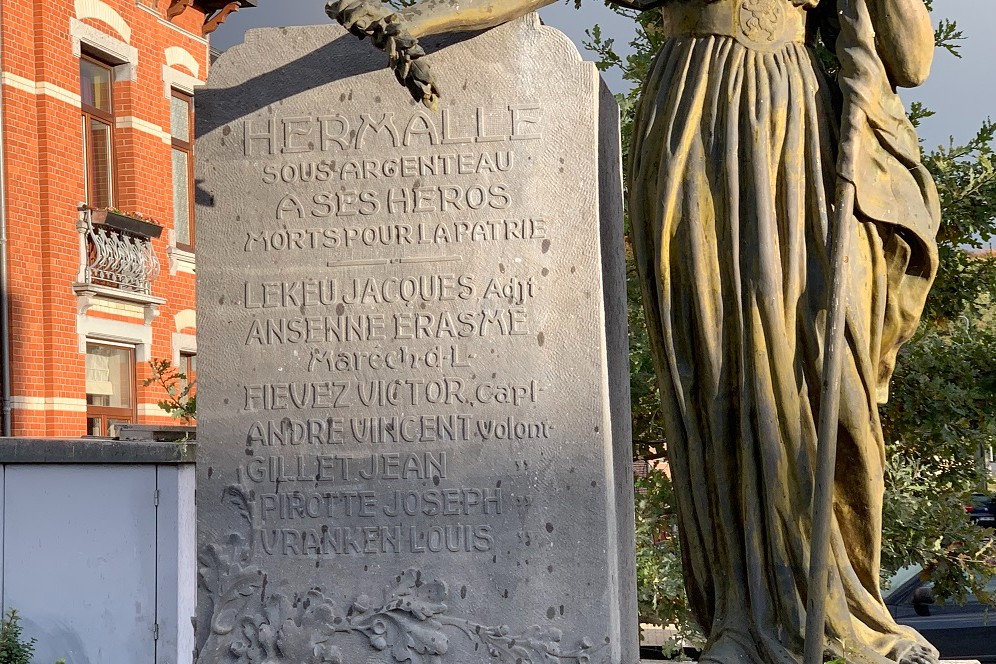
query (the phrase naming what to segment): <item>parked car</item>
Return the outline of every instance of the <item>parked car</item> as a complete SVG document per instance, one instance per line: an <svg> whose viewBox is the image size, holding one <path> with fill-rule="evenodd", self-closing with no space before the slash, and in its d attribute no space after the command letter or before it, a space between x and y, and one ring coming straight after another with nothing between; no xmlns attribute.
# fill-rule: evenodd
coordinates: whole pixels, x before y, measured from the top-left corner
<svg viewBox="0 0 996 664"><path fill-rule="evenodd" d="M885 602L890 612L899 623L916 629L939 650L942 659L977 660L983 663L996 663L996 609L982 602L973 595L969 595L965 604L961 605L951 600L939 601L933 595L932 584L921 579L921 569L917 566L903 569L894 576L889 589L884 592ZM985 592L996 594L996 577L985 586Z"/></svg>
<svg viewBox="0 0 996 664"><path fill-rule="evenodd" d="M970 503L965 508L971 521L977 525L991 527L996 527L996 500L991 496L979 493L973 493L970 499Z"/></svg>

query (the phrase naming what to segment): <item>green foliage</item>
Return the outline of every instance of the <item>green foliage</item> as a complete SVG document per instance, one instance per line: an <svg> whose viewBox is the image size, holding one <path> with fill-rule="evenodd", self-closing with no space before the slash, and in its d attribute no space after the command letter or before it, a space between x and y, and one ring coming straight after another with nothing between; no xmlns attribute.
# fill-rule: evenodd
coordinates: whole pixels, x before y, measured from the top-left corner
<svg viewBox="0 0 996 664"><path fill-rule="evenodd" d="M937 47L942 48L952 55L959 58L961 57L960 50L960 46L957 42L965 40L963 32L958 29L955 22L945 19L940 19L935 30L935 43ZM931 6L929 0L925 0L929 10Z"/></svg>
<svg viewBox="0 0 996 664"><path fill-rule="evenodd" d="M644 475L635 477L636 499L636 558L638 597L640 622L669 626L676 630L676 634L663 649L677 654L684 642L701 643L704 639L692 615L684 589L676 517L673 508L673 488L669 478L658 465L651 464Z"/></svg>
<svg viewBox="0 0 996 664"><path fill-rule="evenodd" d="M636 458L645 459L655 458L664 448L664 439L663 418L657 382L657 377L651 353L638 277L630 254L628 262L628 320L630 332L630 379L632 406L632 419L634 434L634 454Z"/></svg>
<svg viewBox="0 0 996 664"><path fill-rule="evenodd" d="M883 531L883 575L912 563L921 564L935 584L935 595L962 600L969 591L981 595L983 587L996 570L991 532L970 524L963 510L972 489L987 491L985 453L996 444L996 327L989 318L963 319L952 326L936 319L927 319L914 339L903 348L893 381L890 402L881 410L889 457Z"/></svg>
<svg viewBox="0 0 996 664"><path fill-rule="evenodd" d="M987 120L972 139L963 145L957 145L952 141L924 155L924 163L934 176L941 202L943 220L938 236L939 252L941 261L939 274L923 317L931 324L945 324L964 316L975 319L989 307L989 294L996 294L996 261L976 258L965 252L966 248L982 249L996 234L996 169L994 165L993 144L996 137L996 124ZM916 108L919 117L923 117L922 108Z"/></svg>
<svg viewBox="0 0 996 664"><path fill-rule="evenodd" d="M937 471L931 464L893 450L889 456L887 495L883 512L884 525L882 553L883 572L888 573L909 565L919 564L933 581L935 595L965 601L968 592L973 592L987 600L982 590L991 575L990 561L994 551L989 531L970 523L965 516L963 495L958 489L937 495L934 482Z"/></svg>
<svg viewBox="0 0 996 664"><path fill-rule="evenodd" d="M143 381L143 385L147 387L154 384L160 385L166 393L166 399L158 401L157 405L172 417L181 420L185 423L191 423L196 417L196 404L195 381L190 381L188 376L172 365L169 360L153 360L148 361L153 375Z"/></svg>
<svg viewBox="0 0 996 664"><path fill-rule="evenodd" d="M965 325L941 326L927 322L915 338L901 352L901 359L892 383L890 405L882 410L883 430L893 452L909 462L920 461L919 477L939 489L947 491L979 487L978 451L996 443L996 421L993 417L996 392L996 330L984 322L976 321Z"/></svg>
<svg viewBox="0 0 996 664"><path fill-rule="evenodd" d="M0 624L0 664L31 664L36 639L22 640L22 628L20 624L20 617L15 609L10 608Z"/></svg>

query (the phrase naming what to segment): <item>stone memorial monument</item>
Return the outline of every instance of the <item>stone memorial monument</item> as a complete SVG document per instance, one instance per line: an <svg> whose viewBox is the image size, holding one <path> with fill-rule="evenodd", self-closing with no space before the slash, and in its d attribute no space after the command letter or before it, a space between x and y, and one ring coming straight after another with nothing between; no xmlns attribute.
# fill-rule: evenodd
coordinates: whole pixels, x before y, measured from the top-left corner
<svg viewBox="0 0 996 664"><path fill-rule="evenodd" d="M215 63L208 86L197 95L199 394L198 468L199 584L196 662L255 664L540 662L630 664L638 659L621 197L617 108L592 63L584 63L568 39L531 16L486 33L429 43L447 99L433 112L401 95L380 54L335 25L254 31Z"/></svg>

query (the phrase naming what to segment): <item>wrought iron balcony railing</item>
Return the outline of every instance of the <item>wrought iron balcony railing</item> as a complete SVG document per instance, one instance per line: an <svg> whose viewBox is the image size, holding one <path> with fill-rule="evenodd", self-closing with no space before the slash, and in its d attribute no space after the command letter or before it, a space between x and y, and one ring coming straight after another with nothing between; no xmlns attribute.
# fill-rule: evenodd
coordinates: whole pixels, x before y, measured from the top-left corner
<svg viewBox="0 0 996 664"><path fill-rule="evenodd" d="M125 227L121 224L109 223L108 217L115 214L80 206L77 227L80 237L80 273L78 277L79 284L114 288L132 293L151 295L151 283L160 275L160 264L152 246L151 237L140 228Z"/></svg>

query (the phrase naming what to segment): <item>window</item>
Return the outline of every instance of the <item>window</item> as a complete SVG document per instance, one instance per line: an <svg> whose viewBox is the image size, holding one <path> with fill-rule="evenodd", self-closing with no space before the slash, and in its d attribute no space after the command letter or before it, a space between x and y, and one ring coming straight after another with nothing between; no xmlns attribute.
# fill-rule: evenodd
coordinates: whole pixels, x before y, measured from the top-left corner
<svg viewBox="0 0 996 664"><path fill-rule="evenodd" d="M187 388L187 386L196 382L196 354L185 352L181 352L179 358L179 365L177 368L178 371L186 376L186 380L178 380L178 387L181 392Z"/></svg>
<svg viewBox="0 0 996 664"><path fill-rule="evenodd" d="M193 249L194 239L193 216L194 212L193 181L193 143L192 136L193 102L189 95L174 90L170 99L172 148L172 175L175 240L177 245L188 250Z"/></svg>
<svg viewBox="0 0 996 664"><path fill-rule="evenodd" d="M113 72L111 67L85 56L80 61L81 83L82 129L84 140L84 165L86 200L91 207L100 208L113 206L115 196L113 142L113 101L112 90Z"/></svg>
<svg viewBox="0 0 996 664"><path fill-rule="evenodd" d="M104 343L87 343L86 359L87 430L89 435L98 436L117 436L117 425L135 422L135 352L133 347L113 345Z"/></svg>

